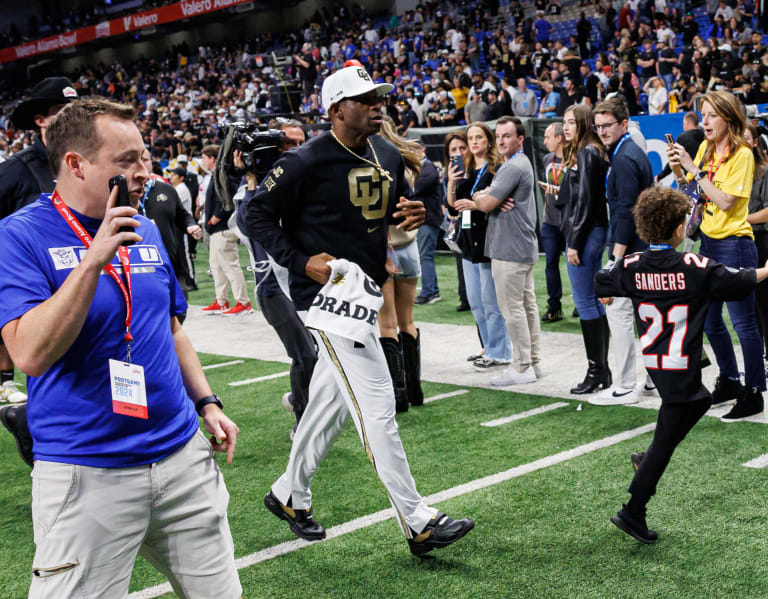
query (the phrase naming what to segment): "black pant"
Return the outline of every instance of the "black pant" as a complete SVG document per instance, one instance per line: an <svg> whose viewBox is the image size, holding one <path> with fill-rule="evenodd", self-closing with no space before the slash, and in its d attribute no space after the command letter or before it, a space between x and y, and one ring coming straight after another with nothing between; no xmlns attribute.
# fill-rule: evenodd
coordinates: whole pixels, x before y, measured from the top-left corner
<svg viewBox="0 0 768 599"><path fill-rule="evenodd" d="M757 285L755 292L756 296L755 304L759 327L763 344L764 355L768 355L768 281L763 281ZM768 259L768 231L759 230L755 232L755 242L758 254L758 265L763 265Z"/></svg>
<svg viewBox="0 0 768 599"><path fill-rule="evenodd" d="M462 254L454 254L456 260L458 280L458 292L461 304L469 305L466 292L466 288L463 273Z"/></svg>
<svg viewBox="0 0 768 599"><path fill-rule="evenodd" d="M316 350L313 339L298 316L294 305L282 292L268 296L257 295L260 307L267 321L277 333L287 352L292 361L290 376L293 406L298 420L305 409L309 398L308 391L310 381L317 358Z"/></svg>
<svg viewBox="0 0 768 599"><path fill-rule="evenodd" d="M711 397L695 401L684 403L662 404L659 410L657 422L653 440L646 453L630 485L629 490L632 497L646 504L655 493L657 484L664 472L670 460L675 449L693 427L702 417L711 406Z"/></svg>

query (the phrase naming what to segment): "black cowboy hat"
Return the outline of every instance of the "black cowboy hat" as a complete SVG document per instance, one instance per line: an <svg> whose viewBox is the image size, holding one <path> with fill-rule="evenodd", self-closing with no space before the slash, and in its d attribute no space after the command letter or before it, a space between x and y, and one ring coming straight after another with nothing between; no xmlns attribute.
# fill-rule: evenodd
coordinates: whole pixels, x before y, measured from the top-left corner
<svg viewBox="0 0 768 599"><path fill-rule="evenodd" d="M32 88L28 98L19 104L11 115L11 121L14 126L20 129L27 130L35 129L34 116L38 114L47 114L49 108L59 104L66 104L78 98L78 94L70 80L64 77L51 77L43 80Z"/></svg>

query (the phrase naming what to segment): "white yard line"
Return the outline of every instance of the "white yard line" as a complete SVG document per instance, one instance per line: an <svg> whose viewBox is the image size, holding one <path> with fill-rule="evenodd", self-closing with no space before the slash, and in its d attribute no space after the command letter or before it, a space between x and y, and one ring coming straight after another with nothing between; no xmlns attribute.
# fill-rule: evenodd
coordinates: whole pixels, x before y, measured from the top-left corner
<svg viewBox="0 0 768 599"><path fill-rule="evenodd" d="M529 417L548 412L563 407L571 405L565 402L554 402L556 403L549 404L509 416L482 423L481 426L488 427L496 427Z"/></svg>
<svg viewBox="0 0 768 599"><path fill-rule="evenodd" d="M203 370L207 370L219 368L244 363L244 360L236 360L203 366Z"/></svg>
<svg viewBox="0 0 768 599"><path fill-rule="evenodd" d="M765 468L768 464L768 454L764 454L742 464L742 466L752 468L760 469Z"/></svg>
<svg viewBox="0 0 768 599"><path fill-rule="evenodd" d="M469 391L465 389L460 389L454 391L441 394L428 398L424 398L424 404L429 403L443 399L462 395L468 393Z"/></svg>
<svg viewBox="0 0 768 599"><path fill-rule="evenodd" d="M228 383L228 386L241 386L255 383L263 381L282 377L290 375L290 371L283 372L267 375L260 377L236 381Z"/></svg>
<svg viewBox="0 0 768 599"><path fill-rule="evenodd" d="M656 425L652 423L595 441L495 474L471 481L437 493L424 498L426 502L431 505L516 478L605 448L653 431ZM237 568L241 569L298 550L313 543L298 539L273 546L235 560ZM326 539L334 538L392 518L395 514L391 508L355 519L327 529ZM170 584L165 583L130 594L128 599L152 599L172 591Z"/></svg>

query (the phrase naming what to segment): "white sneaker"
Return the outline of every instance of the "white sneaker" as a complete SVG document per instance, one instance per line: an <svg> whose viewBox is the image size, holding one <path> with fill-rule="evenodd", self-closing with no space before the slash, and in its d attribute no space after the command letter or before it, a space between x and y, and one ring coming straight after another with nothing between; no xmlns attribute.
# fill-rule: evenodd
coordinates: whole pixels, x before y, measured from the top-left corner
<svg viewBox="0 0 768 599"><path fill-rule="evenodd" d="M282 405L287 411L292 413L294 410L292 399L292 392L288 391L282 397Z"/></svg>
<svg viewBox="0 0 768 599"><path fill-rule="evenodd" d="M629 389L614 386L588 399L588 403L592 405L602 406L623 405L633 404L639 402L639 393L636 387Z"/></svg>
<svg viewBox="0 0 768 599"><path fill-rule="evenodd" d="M20 384L13 381L5 381L0 388L0 402L17 403L21 403L27 401L27 395L19 390Z"/></svg>
<svg viewBox="0 0 768 599"><path fill-rule="evenodd" d="M538 365L533 365L534 372L537 379L542 378L543 375L541 369Z"/></svg>
<svg viewBox="0 0 768 599"><path fill-rule="evenodd" d="M519 372L511 368L506 369L503 373L490 379L490 384L494 386L506 386L532 383L536 381L536 374L533 366L529 366L525 371Z"/></svg>

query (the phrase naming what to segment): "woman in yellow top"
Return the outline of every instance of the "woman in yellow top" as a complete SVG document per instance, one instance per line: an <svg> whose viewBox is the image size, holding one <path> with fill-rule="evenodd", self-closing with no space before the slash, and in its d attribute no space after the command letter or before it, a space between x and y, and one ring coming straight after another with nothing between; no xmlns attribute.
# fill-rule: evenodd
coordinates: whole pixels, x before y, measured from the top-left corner
<svg viewBox="0 0 768 599"><path fill-rule="evenodd" d="M706 138L699 147L696 157L692 159L680 144L669 146L668 156L672 165L679 164L687 171L689 179L697 181L707 200L701 225L701 255L731 267L757 268L757 251L751 225L747 222L749 200L752 188L755 164L752 150L744 138L746 123L739 101L728 91L714 91L703 96L701 103L702 122ZM745 300L727 302L728 311L741 345L744 360L745 386L741 387L738 367L732 342L722 317L722 302L714 302L710 305L704 328L717 360L720 372L712 396L714 405L737 400L730 412L720 419L725 422L733 422L761 412L763 408L762 391L766 390L766 382L761 341L755 314L754 292Z"/></svg>

